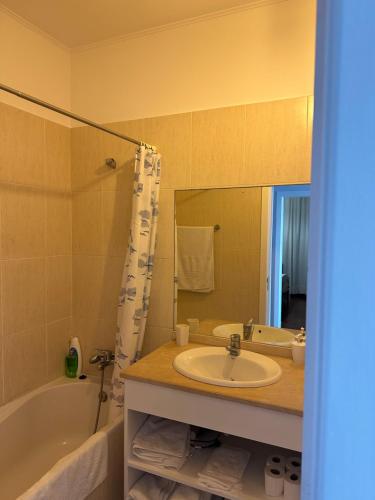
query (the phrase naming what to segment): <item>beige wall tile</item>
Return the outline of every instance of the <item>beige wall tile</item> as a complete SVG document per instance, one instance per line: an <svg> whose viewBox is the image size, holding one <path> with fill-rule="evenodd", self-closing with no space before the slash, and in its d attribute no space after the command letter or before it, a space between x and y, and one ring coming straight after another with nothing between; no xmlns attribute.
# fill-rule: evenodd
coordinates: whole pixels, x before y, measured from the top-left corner
<svg viewBox="0 0 375 500"><path fill-rule="evenodd" d="M72 316L72 258L69 256L58 256L56 257L48 257L46 260L46 319L47 323Z"/></svg>
<svg viewBox="0 0 375 500"><path fill-rule="evenodd" d="M38 326L21 333L4 338L4 369L5 401L8 401L20 395L41 385L47 381L46 347L44 326Z"/></svg>
<svg viewBox="0 0 375 500"><path fill-rule="evenodd" d="M104 257L98 256L87 256L73 255L73 317L97 317L102 298L103 292L102 288L105 262Z"/></svg>
<svg viewBox="0 0 375 500"><path fill-rule="evenodd" d="M2 273L2 299L3 315L4 335L7 336L45 324L45 259L28 259L26 260L14 260L4 261L1 263Z"/></svg>
<svg viewBox="0 0 375 500"><path fill-rule="evenodd" d="M73 254L101 255L103 246L102 241L102 219L101 192L95 191L87 191L85 192L74 192L72 205L73 235Z"/></svg>
<svg viewBox="0 0 375 500"><path fill-rule="evenodd" d="M71 318L66 318L55 322L47 324L46 330L47 368L47 375L49 380L65 375L65 357L68 351L69 342L72 332Z"/></svg>
<svg viewBox="0 0 375 500"><path fill-rule="evenodd" d="M184 188L188 186L191 166L192 116L190 113L181 114L145 119L145 141L157 147L162 157L161 176L161 188Z"/></svg>
<svg viewBox="0 0 375 500"><path fill-rule="evenodd" d="M45 255L46 243L46 197L42 192L32 190L18 186L8 186L3 189L2 196L1 253L3 258L38 257Z"/></svg>
<svg viewBox="0 0 375 500"><path fill-rule="evenodd" d="M45 173L46 185L48 189L60 191L69 191L71 188L71 142L70 137L71 133L71 129L49 121L45 121L46 147L46 160L45 165L46 169Z"/></svg>
<svg viewBox="0 0 375 500"><path fill-rule="evenodd" d="M105 134L99 130L86 126L73 128L71 131L71 163L72 167L71 174L72 191L93 190L101 190L100 182L105 166L105 159L100 153L100 148L101 134Z"/></svg>
<svg viewBox="0 0 375 500"><path fill-rule="evenodd" d="M120 289L123 270L124 268L125 260L124 256L112 256L104 258L104 266L100 305L98 312L98 316L102 318L112 317L116 317L117 313L118 300Z"/></svg>
<svg viewBox="0 0 375 500"><path fill-rule="evenodd" d="M150 308L148 318L148 324L151 326L160 326L169 328L173 328L173 319L174 307L173 303L174 299L174 272L173 259L155 259L150 300Z"/></svg>
<svg viewBox="0 0 375 500"><path fill-rule="evenodd" d="M155 254L155 258L173 258L174 252L174 190L161 189L159 200L159 214L157 230L157 238Z"/></svg>
<svg viewBox="0 0 375 500"><path fill-rule="evenodd" d="M73 312L75 317L98 317L105 318L116 314L120 286L124 261L123 257L115 257L107 258L103 257L73 256Z"/></svg>
<svg viewBox="0 0 375 500"><path fill-rule="evenodd" d="M107 135L103 135L103 152L101 156L112 157L117 161L117 166L116 170L111 170L107 168L103 174L101 186L103 190L113 190L122 191L131 196L133 187L133 183L135 162L135 156L138 146L121 139ZM139 140L144 140L144 119L121 122L109 123L108 127L120 133Z"/></svg>
<svg viewBox="0 0 375 500"><path fill-rule="evenodd" d="M44 166L45 162L44 149L45 144L44 125L44 120L32 114L25 112L13 107L1 104L0 113L0 179L18 183L36 186L43 186L45 181L44 174Z"/></svg>
<svg viewBox="0 0 375 500"><path fill-rule="evenodd" d="M46 254L50 256L59 255L72 255L72 195L67 193L68 194L48 194L46 208L47 215L46 232Z"/></svg>
<svg viewBox="0 0 375 500"><path fill-rule="evenodd" d="M132 196L124 196L123 192L119 191L102 191L102 204L101 221L103 236L102 241L103 245L101 253L105 255L120 256L124 256L126 253L131 218L132 200Z"/></svg>
<svg viewBox="0 0 375 500"><path fill-rule="evenodd" d="M142 355L145 355L154 350L163 344L171 340L173 335L173 330L169 328L147 326L146 328L143 347L142 351Z"/></svg>
<svg viewBox="0 0 375 500"><path fill-rule="evenodd" d="M307 146L307 97L246 105L245 163L240 175L240 184L247 184L251 185L297 183L308 182L310 166L307 160L306 150Z"/></svg>
<svg viewBox="0 0 375 500"><path fill-rule="evenodd" d="M239 172L243 168L244 154L245 105L204 111L194 112L192 122L193 133L192 148L192 156L191 187L230 186L239 184Z"/></svg>

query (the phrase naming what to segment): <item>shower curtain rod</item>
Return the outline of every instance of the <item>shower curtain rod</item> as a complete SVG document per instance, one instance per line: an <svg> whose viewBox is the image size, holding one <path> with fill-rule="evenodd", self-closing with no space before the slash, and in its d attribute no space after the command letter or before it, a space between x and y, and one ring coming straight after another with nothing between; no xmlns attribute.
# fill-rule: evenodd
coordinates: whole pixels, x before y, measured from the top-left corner
<svg viewBox="0 0 375 500"><path fill-rule="evenodd" d="M115 136L123 140L130 142L139 146L144 146L155 150L156 148L142 141L137 140L115 131L90 120L70 112L22 92L8 86L0 83L0 90L4 91L43 107L51 110L75 120L100 130L104 132Z"/></svg>

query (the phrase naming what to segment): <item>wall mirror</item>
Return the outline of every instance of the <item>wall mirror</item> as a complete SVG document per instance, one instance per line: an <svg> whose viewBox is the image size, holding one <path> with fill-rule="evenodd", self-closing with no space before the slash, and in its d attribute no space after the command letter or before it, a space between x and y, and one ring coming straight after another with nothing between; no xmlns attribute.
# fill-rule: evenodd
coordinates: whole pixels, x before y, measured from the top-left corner
<svg viewBox="0 0 375 500"><path fill-rule="evenodd" d="M270 186L185 190L175 192L176 243L175 248L176 290L176 323L189 323L191 333L228 337L233 333L240 333L244 340L288 347L299 329L306 326L306 295L310 194L310 187L306 185Z"/></svg>

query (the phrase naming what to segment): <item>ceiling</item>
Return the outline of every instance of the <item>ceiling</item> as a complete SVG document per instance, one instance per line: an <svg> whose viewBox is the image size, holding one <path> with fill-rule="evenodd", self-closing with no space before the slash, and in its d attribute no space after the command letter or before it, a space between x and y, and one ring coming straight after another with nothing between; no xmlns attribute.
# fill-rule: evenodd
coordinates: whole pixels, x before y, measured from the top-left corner
<svg viewBox="0 0 375 500"><path fill-rule="evenodd" d="M259 3L259 0L52 0L0 0L0 4L28 21L67 46L72 48L82 45L91 44L115 37L126 35L203 15L252 3Z"/></svg>

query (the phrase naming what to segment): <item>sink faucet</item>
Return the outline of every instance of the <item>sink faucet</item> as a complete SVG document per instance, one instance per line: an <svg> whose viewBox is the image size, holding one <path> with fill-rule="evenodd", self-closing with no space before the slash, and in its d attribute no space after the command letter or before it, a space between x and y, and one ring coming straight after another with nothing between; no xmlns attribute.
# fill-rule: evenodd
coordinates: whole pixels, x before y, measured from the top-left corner
<svg viewBox="0 0 375 500"><path fill-rule="evenodd" d="M104 350L96 349L97 353L89 359L89 364L94 364L98 363L98 368L99 370L103 370L103 369L111 364L113 364L115 357L114 353L110 350Z"/></svg>
<svg viewBox="0 0 375 500"><path fill-rule="evenodd" d="M236 357L240 355L241 337L239 334L232 334L230 337L230 342L228 346L226 348L232 358Z"/></svg>
<svg viewBox="0 0 375 500"><path fill-rule="evenodd" d="M251 318L248 322L243 324L243 339L252 341L253 337L254 329L254 320L252 319Z"/></svg>

